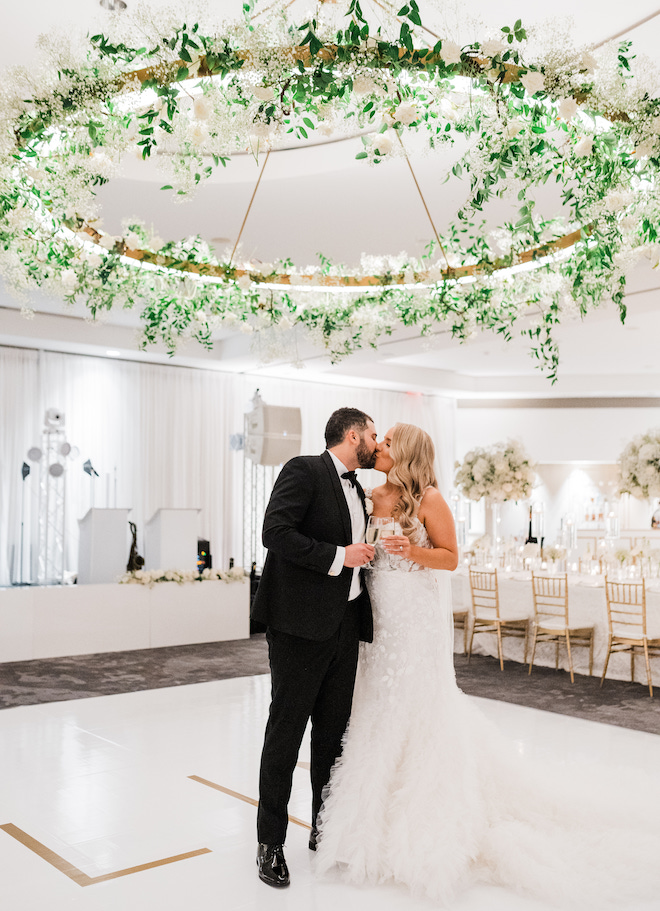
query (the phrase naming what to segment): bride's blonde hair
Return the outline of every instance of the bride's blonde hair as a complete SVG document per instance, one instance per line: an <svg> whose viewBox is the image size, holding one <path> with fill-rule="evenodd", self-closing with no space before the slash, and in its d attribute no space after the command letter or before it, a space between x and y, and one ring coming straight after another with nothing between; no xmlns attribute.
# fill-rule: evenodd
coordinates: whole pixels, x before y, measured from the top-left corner
<svg viewBox="0 0 660 911"><path fill-rule="evenodd" d="M393 429L390 447L390 455L394 464L388 475L388 481L402 488L402 494L393 511L405 534L410 534L420 501L427 487L438 487L434 469L435 447L428 433L413 424L397 423Z"/></svg>

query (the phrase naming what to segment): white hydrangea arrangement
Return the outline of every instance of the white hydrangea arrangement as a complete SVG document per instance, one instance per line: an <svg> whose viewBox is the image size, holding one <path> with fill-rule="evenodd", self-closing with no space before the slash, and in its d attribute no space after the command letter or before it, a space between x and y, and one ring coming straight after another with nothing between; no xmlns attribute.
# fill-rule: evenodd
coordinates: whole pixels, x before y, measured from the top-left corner
<svg viewBox="0 0 660 911"><path fill-rule="evenodd" d="M243 567L233 567L226 572L212 569L204 569L201 574L192 570L137 570L123 574L118 580L120 584L139 584L152 587L157 583L166 582L175 582L180 584L203 581L222 581L226 582L241 581L246 577Z"/></svg>
<svg viewBox="0 0 660 911"><path fill-rule="evenodd" d="M620 494L627 493L638 499L647 499L653 497L660 497L660 429L654 429L636 437L625 447L618 460L618 486Z"/></svg>
<svg viewBox="0 0 660 911"><path fill-rule="evenodd" d="M495 502L526 499L531 495L535 477L535 466L528 457L519 441L500 442L489 448L475 448L467 453L463 462L456 462L455 485L467 499L476 500L486 497Z"/></svg>

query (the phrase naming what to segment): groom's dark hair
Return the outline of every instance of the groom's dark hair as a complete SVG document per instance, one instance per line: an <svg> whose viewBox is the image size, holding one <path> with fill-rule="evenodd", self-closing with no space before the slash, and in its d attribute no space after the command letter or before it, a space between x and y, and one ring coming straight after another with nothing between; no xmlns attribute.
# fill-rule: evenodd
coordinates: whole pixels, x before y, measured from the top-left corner
<svg viewBox="0 0 660 911"><path fill-rule="evenodd" d="M348 431L354 428L361 433L365 430L369 421L373 423L373 419L359 409L345 407L337 410L330 416L325 429L326 448L330 449L342 443Z"/></svg>

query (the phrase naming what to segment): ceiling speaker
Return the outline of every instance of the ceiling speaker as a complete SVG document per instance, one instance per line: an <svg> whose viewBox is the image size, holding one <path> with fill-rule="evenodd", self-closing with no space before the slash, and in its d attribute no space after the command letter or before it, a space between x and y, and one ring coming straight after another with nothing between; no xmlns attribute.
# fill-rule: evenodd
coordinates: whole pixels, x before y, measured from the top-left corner
<svg viewBox="0 0 660 911"><path fill-rule="evenodd" d="M246 417L246 434L245 451L247 458L260 465L279 465L300 454L302 421L300 408L267 405L260 402Z"/></svg>

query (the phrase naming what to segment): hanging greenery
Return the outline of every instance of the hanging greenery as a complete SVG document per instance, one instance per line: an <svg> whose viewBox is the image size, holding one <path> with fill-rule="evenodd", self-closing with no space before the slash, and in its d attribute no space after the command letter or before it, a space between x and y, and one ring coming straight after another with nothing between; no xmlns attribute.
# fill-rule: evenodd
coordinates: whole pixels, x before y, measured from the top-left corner
<svg viewBox="0 0 660 911"><path fill-rule="evenodd" d="M52 67L37 74L23 68L8 74L0 104L0 272L19 294L38 286L62 296L67 303L84 300L92 317L116 307L139 308L145 345L162 339L172 353L181 337L192 337L209 348L219 327L259 333L261 352L272 355L291 350L291 334L304 329L336 360L406 325L427 334L442 325L461 341L485 327L509 339L515 331L529 337L532 353L551 380L556 378L559 357L552 331L563 318L582 316L605 300L613 300L625 319L625 271L641 256L659 262L660 100L636 73L629 44L610 45L592 53L548 39L545 52L527 60L528 38L520 20L489 39L460 48L448 35L429 43L416 1L412 0L376 26L368 21L357 0L341 16L322 5L320 19L294 23L280 2L260 16L246 3L244 20L218 26L180 22L165 14L116 17L111 31L89 37L81 49L62 42L42 42ZM431 238L423 257L364 257L359 268L345 268L321 256L317 266L300 267L285 259L271 265L219 258L200 237L165 241L144 224L127 221L120 237L102 232L96 189L114 178L126 154L147 158L159 151L170 170L163 190L181 198L191 195L218 167L231 167L232 154L248 150L259 160L282 139L357 130L367 131L358 156L367 168L404 155L407 134L425 134L432 150L458 142L468 148L451 170L466 186L466 198L449 230ZM519 201L517 219L486 229L483 210L493 198L510 196ZM561 216L546 220L535 211L534 189L556 183L564 203Z"/></svg>

